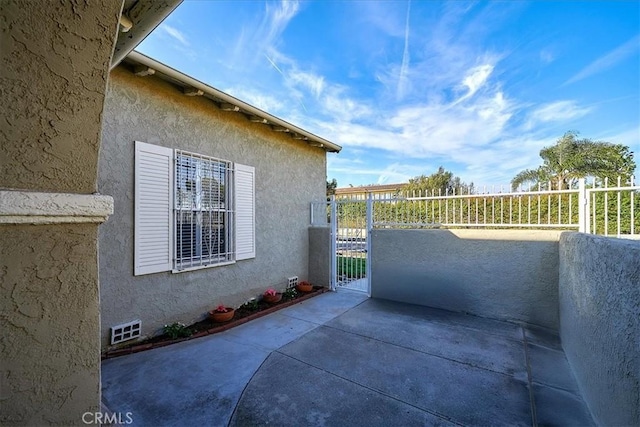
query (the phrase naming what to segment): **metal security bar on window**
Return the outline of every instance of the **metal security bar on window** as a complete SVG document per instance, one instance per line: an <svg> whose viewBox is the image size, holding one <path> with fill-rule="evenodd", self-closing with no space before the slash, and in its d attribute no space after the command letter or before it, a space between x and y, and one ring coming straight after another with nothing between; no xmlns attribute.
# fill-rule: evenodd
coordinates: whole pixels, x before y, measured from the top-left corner
<svg viewBox="0 0 640 427"><path fill-rule="evenodd" d="M176 270L233 261L232 234L231 228L233 212L229 195L231 190L232 171L230 162L177 150L175 158L175 225L176 235L175 266Z"/></svg>

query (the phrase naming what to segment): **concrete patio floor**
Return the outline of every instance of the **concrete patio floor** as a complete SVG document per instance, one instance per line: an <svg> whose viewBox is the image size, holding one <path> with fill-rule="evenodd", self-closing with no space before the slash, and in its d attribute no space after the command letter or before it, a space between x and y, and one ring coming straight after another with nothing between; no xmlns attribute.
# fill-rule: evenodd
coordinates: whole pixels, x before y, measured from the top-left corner
<svg viewBox="0 0 640 427"><path fill-rule="evenodd" d="M546 330L436 309L367 298L364 294L346 290L335 293L327 293L219 334L105 361L102 367L103 401L113 413L130 413L135 426L216 426L287 425L293 426L488 425L594 425L589 412L581 398L557 336Z"/></svg>

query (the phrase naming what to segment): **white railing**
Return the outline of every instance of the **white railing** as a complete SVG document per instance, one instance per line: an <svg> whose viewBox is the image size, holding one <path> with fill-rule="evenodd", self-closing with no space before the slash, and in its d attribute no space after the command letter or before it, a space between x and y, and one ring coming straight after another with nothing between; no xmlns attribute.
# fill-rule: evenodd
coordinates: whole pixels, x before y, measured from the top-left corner
<svg viewBox="0 0 640 427"><path fill-rule="evenodd" d="M438 194L385 197L370 195L372 202L372 227L377 228L515 228L576 230L588 233L611 236L640 237L640 187L631 180L624 184L619 177L613 187L608 179L587 181L580 178L577 188L558 190L547 190L541 189L522 191L495 190L478 192L466 190L449 194ZM327 224L331 202L312 203L312 225ZM348 212L352 216L366 216L366 210L361 212Z"/></svg>

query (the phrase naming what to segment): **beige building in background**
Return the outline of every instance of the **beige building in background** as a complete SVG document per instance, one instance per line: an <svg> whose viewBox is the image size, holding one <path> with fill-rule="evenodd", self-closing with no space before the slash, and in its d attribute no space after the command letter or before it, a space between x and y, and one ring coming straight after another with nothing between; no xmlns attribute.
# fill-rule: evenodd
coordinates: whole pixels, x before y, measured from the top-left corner
<svg viewBox="0 0 640 427"><path fill-rule="evenodd" d="M374 185L351 187L346 187L336 188L335 193L336 198L367 198L370 193L375 198L392 198L397 196L408 183L399 183L397 184L388 184Z"/></svg>

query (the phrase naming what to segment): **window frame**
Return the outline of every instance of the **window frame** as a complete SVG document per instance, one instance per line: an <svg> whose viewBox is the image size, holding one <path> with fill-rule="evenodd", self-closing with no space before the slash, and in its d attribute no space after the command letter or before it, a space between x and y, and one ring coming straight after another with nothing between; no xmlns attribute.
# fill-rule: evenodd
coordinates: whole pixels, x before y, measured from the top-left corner
<svg viewBox="0 0 640 427"><path fill-rule="evenodd" d="M174 149L174 198L173 221L175 233L173 249L173 272L180 272L231 264L235 262L234 227L235 218L233 178L234 174L233 163L227 160L179 149ZM222 224L224 248L218 246L218 250L215 254L210 246L208 254L204 254L206 235L203 219L207 213L209 218L209 224L208 241L212 241L214 235L211 218L215 216L222 217ZM190 243L190 257L181 255L184 229L181 219L191 212L191 234L195 234ZM220 179L217 187L223 186L224 191L214 190L218 195L218 200L209 200L209 208L206 208L205 191L203 187L203 181L208 178L211 182L216 180L216 174ZM188 183L191 178L193 180L192 189L183 189L181 185ZM191 203L180 200L181 194L188 194ZM181 173L186 168L193 169L193 172ZM214 187L209 186L209 195ZM220 241L220 235L217 234L217 240ZM216 226L219 234L221 228ZM212 204L217 203L217 207Z"/></svg>

